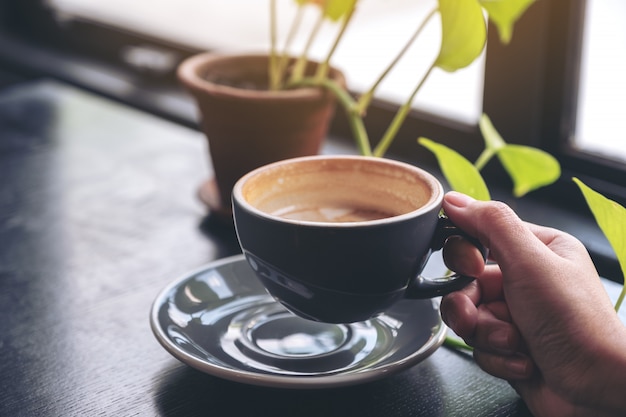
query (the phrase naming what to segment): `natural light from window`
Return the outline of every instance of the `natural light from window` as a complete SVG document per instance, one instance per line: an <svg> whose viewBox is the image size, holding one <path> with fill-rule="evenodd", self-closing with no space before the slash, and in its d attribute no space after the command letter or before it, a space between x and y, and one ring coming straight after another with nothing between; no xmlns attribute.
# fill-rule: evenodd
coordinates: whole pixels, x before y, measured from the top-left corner
<svg viewBox="0 0 626 417"><path fill-rule="evenodd" d="M626 27L623 22L626 17L626 2L622 0L587 0L587 14L581 73L576 134L574 145L581 150L626 163L626 133L622 125L626 117L626 106L623 101L626 96Z"/></svg>
<svg viewBox="0 0 626 417"><path fill-rule="evenodd" d="M269 44L269 0L239 0L235 1L213 0L47 0L47 4L57 10L59 19L68 21L80 17L128 28L199 48L225 51L266 52ZM363 91L368 88L401 48L424 18L437 4L435 0L362 0L348 30L331 63L345 72L352 91ZM476 123L482 111L484 56L469 67L451 74L436 69L415 99L414 107L471 124ZM396 103L404 102L417 84L438 53L440 34L438 19L432 19L416 44L380 88L377 98ZM310 54L316 59L323 58L338 26L327 24ZM295 11L295 2L291 0L278 0L281 35L285 36ZM295 51L306 42L303 36L294 45Z"/></svg>

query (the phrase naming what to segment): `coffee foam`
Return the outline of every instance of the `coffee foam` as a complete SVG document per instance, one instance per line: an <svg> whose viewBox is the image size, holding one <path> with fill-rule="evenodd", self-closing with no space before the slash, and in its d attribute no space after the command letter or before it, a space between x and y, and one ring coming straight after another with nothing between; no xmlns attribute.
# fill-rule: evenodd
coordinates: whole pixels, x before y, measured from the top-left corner
<svg viewBox="0 0 626 417"><path fill-rule="evenodd" d="M251 177L242 191L246 200L257 209L272 215L311 221L360 221L369 218L391 217L407 213L420 208L431 200L434 189L430 181L417 173L393 165L348 159L328 159L320 161L312 160L295 164L276 165Z"/></svg>

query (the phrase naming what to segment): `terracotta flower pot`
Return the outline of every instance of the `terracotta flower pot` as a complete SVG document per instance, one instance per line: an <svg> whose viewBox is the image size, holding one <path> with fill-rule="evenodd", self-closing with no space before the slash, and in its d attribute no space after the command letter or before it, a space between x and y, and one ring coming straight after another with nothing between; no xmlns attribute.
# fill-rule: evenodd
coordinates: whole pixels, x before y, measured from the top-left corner
<svg viewBox="0 0 626 417"><path fill-rule="evenodd" d="M219 216L231 217L230 199L233 185L244 174L264 164L287 158L318 154L335 111L335 96L323 88L302 88L290 90L272 91L267 90L268 55L222 55L203 53L189 58L181 63L178 69L178 78L196 100L201 118L202 128L208 140L210 155L215 176L200 188L200 198ZM345 80L341 72L333 68L330 75L345 88ZM315 71L316 63L309 63L307 73Z"/></svg>

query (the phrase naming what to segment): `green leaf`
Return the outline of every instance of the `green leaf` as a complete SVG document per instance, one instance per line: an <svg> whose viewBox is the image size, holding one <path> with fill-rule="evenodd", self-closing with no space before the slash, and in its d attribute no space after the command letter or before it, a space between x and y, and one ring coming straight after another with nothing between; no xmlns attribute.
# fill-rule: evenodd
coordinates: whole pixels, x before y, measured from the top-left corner
<svg viewBox="0 0 626 417"><path fill-rule="evenodd" d="M476 168L481 171L485 166L496 154L497 150L505 146L506 142L502 138L493 125L489 117L483 113L479 121L479 126L485 142L485 148L475 163Z"/></svg>
<svg viewBox="0 0 626 417"><path fill-rule="evenodd" d="M514 188L513 193L516 197L520 197L529 192L547 185L551 184L559 178L561 172L559 162L551 155L541 150L527 146L508 144L497 152L498 158L513 180Z"/></svg>
<svg viewBox="0 0 626 417"><path fill-rule="evenodd" d="M440 168L451 188L456 191L461 192L479 200L487 201L491 199L489 191L480 173L471 162L457 152L444 145L435 142L429 139L421 137L417 140L420 144L430 150L436 157L439 163Z"/></svg>
<svg viewBox="0 0 626 417"><path fill-rule="evenodd" d="M559 178L561 171L558 161L548 153L532 147L511 144L507 144L495 128L487 114L482 114L479 123L480 129L485 141L486 151L476 164L480 170L494 153L495 153L513 181L514 187L513 193L516 197L520 197L531 191L550 184Z"/></svg>
<svg viewBox="0 0 626 417"><path fill-rule="evenodd" d="M514 24L534 1L535 0L479 0L480 3L487 11L489 15L489 19L496 25L501 42L508 44L512 37Z"/></svg>
<svg viewBox="0 0 626 417"><path fill-rule="evenodd" d="M355 6L358 0L294 0L300 7L308 4L319 7L323 11L324 17L332 21L338 21L349 13Z"/></svg>
<svg viewBox="0 0 626 417"><path fill-rule="evenodd" d="M442 40L439 54L435 62L436 66L448 72L452 72L470 65L481 53L486 43L486 25L481 6L476 0L439 0L439 10L441 17Z"/></svg>
<svg viewBox="0 0 626 417"><path fill-rule="evenodd" d="M325 7L324 15L328 18L333 21L337 21L341 19L349 13L355 6L357 0L327 0L327 4Z"/></svg>
<svg viewBox="0 0 626 417"><path fill-rule="evenodd" d="M485 141L486 148L494 152L503 147L506 146L506 143L498 132L493 125L490 118L485 114L483 113L479 121L479 126L482 134Z"/></svg>
<svg viewBox="0 0 626 417"><path fill-rule="evenodd" d="M579 187L598 225L614 250L621 268L623 276L626 277L626 208L590 188L577 178L572 179ZM618 309L624 297L623 291L615 308Z"/></svg>

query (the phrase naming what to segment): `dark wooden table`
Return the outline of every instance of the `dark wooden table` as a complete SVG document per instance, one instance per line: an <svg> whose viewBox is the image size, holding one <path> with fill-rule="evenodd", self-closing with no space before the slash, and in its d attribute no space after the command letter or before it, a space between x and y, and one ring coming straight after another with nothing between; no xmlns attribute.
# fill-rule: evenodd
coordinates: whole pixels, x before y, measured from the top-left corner
<svg viewBox="0 0 626 417"><path fill-rule="evenodd" d="M210 173L204 138L201 134L82 91L52 81L42 80L4 88L0 93L0 416L154 416L245 416L249 415L296 416L528 416L528 411L508 384L481 372L468 355L444 348L411 369L378 381L350 387L318 390L292 390L249 386L204 374L177 361L160 346L151 332L148 319L151 303L162 288L184 273L216 259L240 253L232 226L215 222L196 198L197 187Z"/></svg>

